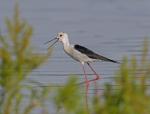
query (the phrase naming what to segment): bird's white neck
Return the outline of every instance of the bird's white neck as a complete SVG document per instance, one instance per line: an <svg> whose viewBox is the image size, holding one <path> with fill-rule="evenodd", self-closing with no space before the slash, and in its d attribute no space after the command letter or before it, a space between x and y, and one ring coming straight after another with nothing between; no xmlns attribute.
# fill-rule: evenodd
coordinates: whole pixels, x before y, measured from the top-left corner
<svg viewBox="0 0 150 114"><path fill-rule="evenodd" d="M70 46L70 43L68 37L65 37L62 41L64 48L66 48Z"/></svg>

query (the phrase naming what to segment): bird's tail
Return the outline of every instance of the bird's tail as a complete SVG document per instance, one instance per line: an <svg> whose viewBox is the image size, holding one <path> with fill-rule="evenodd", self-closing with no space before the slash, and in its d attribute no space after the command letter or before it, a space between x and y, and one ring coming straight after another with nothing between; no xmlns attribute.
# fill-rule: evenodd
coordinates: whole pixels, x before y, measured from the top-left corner
<svg viewBox="0 0 150 114"><path fill-rule="evenodd" d="M103 61L116 63L119 64L120 64L120 62L107 58L103 56L99 55L99 59Z"/></svg>

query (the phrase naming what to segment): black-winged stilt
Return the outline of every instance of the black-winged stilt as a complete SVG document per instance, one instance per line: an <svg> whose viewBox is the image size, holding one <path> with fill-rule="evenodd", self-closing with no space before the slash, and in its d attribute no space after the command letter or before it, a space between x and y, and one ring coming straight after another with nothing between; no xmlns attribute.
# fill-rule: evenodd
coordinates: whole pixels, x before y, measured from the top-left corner
<svg viewBox="0 0 150 114"><path fill-rule="evenodd" d="M84 72L86 87L86 105L87 103L87 98L88 92L89 82L95 81L99 79L100 77L92 67L90 64L90 62L96 61L100 60L108 62L118 63L120 63L116 61L105 57L98 54L92 51L91 50L77 44L75 45L70 44L68 37L68 34L64 32L59 32L61 33L58 33L56 37L53 39L45 43L48 43L54 40L56 40L53 44L48 47L50 48L56 43L59 41L62 42L64 49L65 52L74 59L80 62L82 66ZM96 77L97 78L91 79L93 80L88 80L85 70L84 65L86 62L87 64L92 71Z"/></svg>

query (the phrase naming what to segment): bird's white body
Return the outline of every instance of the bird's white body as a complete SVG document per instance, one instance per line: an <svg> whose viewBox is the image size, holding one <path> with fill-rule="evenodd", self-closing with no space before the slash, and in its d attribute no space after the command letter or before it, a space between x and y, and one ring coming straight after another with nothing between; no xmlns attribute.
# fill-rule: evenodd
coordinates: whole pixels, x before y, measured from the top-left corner
<svg viewBox="0 0 150 114"><path fill-rule="evenodd" d="M67 45L64 44L63 47L64 45L64 51L71 57L77 61L81 62L83 64L87 62L91 62L95 60L90 58L86 55L84 54L83 54L75 49L74 46L75 45L69 45L71 44Z"/></svg>
<svg viewBox="0 0 150 114"><path fill-rule="evenodd" d="M89 62L91 62L95 61L100 60L108 62L118 63L120 63L116 61L100 55L85 47L81 46L77 44L75 45L71 45L68 38L68 34L63 32L59 32L61 33L58 33L56 37L53 39L45 43L48 43L54 40L57 40L48 48L50 48L56 43L59 41L62 42L64 49L65 52L74 59L78 61L83 64L85 63L89 64Z"/></svg>
<svg viewBox="0 0 150 114"><path fill-rule="evenodd" d="M118 62L107 58L98 54L97 54L94 52L82 46L78 45L71 45L69 41L68 34L63 32L59 32L61 33L58 33L56 39L60 41L61 42L62 42L64 49L65 52L74 59L78 61L83 64L85 63L92 62L97 60L101 60L111 62L118 63Z"/></svg>
<svg viewBox="0 0 150 114"><path fill-rule="evenodd" d="M87 56L87 55L82 53L74 48L75 45L70 44L68 36L68 34L63 32L59 32L61 33L58 33L57 37L59 40L59 41L63 43L64 51L71 57L77 61L81 62L83 64L87 62L91 62L96 60L97 59L92 59Z"/></svg>

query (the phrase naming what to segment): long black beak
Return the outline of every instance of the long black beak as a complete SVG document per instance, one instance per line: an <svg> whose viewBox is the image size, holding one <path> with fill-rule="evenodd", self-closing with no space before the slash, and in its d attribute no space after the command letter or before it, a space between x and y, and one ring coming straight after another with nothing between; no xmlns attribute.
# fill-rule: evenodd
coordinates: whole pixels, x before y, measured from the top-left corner
<svg viewBox="0 0 150 114"><path fill-rule="evenodd" d="M44 43L45 44L47 44L55 40L57 40L55 42L48 47L48 49L52 47L53 45L57 43L59 39L57 38L55 38L51 40Z"/></svg>

